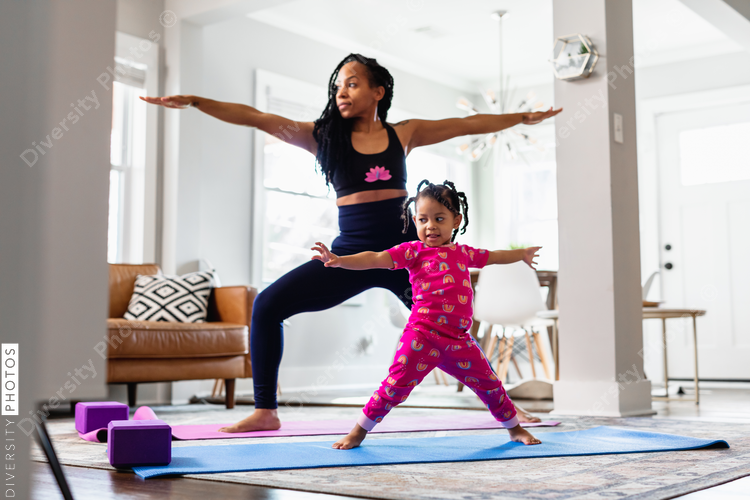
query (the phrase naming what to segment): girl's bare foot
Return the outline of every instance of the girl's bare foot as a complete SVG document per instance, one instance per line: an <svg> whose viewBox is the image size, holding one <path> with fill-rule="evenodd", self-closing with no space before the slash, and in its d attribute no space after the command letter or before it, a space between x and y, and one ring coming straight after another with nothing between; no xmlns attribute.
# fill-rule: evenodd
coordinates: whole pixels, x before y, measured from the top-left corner
<svg viewBox="0 0 750 500"><path fill-rule="evenodd" d="M514 404L517 412L517 417L520 423L537 423L541 422L541 419L533 415L522 408Z"/></svg>
<svg viewBox="0 0 750 500"><path fill-rule="evenodd" d="M255 411L248 417L230 426L220 428L218 432L236 433L266 430L276 430L281 427L281 423L278 417L277 409L255 409Z"/></svg>
<svg viewBox="0 0 750 500"><path fill-rule="evenodd" d="M355 426L349 434L332 445L332 448L337 449L349 449L353 448L358 447L365 438L368 431L363 428L358 424L355 424Z"/></svg>
<svg viewBox="0 0 750 500"><path fill-rule="evenodd" d="M510 435L511 440L515 442L520 442L526 445L530 445L541 444L541 441L533 436L531 433L524 429L519 425L508 430Z"/></svg>

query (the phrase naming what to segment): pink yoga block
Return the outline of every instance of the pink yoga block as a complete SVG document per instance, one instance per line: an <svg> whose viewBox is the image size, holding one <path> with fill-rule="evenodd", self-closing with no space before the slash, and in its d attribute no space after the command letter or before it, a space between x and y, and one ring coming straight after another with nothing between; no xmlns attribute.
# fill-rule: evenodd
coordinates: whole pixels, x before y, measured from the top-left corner
<svg viewBox="0 0 750 500"><path fill-rule="evenodd" d="M171 461L171 442L172 438L171 427L162 420L118 420L109 422L108 429L108 447L107 451L110 464L118 468L151 465L168 465Z"/></svg>
<svg viewBox="0 0 750 500"><path fill-rule="evenodd" d="M83 434L102 428L106 428L111 421L116 420L128 420L129 416L129 407L123 403L115 402L78 402L75 408L75 427L77 431Z"/></svg>

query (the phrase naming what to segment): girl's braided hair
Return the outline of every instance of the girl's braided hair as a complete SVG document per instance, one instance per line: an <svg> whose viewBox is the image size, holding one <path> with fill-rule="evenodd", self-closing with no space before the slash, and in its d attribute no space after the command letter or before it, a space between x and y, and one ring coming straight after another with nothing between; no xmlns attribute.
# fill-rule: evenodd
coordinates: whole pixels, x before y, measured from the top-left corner
<svg viewBox="0 0 750 500"><path fill-rule="evenodd" d="M469 221L468 216L468 203L467 198L464 192L458 192L453 182L445 180L442 185L437 185L432 183L425 179L418 184L416 196L406 199L403 205L402 219L404 220L404 226L403 233L407 232L411 218L410 212L409 208L412 202L416 204L419 199L423 197L429 197L439 202L455 215L463 215L463 223L461 229L460 234L464 234ZM451 241L454 241L456 236L459 232L458 228L453 231ZM423 190L422 185L426 185Z"/></svg>
<svg viewBox="0 0 750 500"><path fill-rule="evenodd" d="M343 59L338 65L330 77L328 87L328 103L321 115L314 123L313 136L318 145L316 158L327 183L330 184L336 171L349 165L353 149L351 141L352 120L342 118L336 103L336 97L337 93L336 82L339 72L344 65L352 61L356 61L364 65L367 79L371 88L384 87L385 91L383 98L378 102L377 113L382 123L386 124L387 114L392 102L394 82L392 77L388 70L379 64L375 59L352 53Z"/></svg>

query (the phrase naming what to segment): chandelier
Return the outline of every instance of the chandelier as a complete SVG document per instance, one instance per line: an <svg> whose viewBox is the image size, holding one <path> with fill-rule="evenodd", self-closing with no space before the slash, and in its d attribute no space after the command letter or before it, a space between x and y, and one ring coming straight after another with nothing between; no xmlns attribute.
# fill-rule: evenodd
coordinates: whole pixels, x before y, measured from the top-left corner
<svg viewBox="0 0 750 500"><path fill-rule="evenodd" d="M540 101L534 102L536 96L533 91L528 92L526 96L518 102L514 103L514 91L506 92L506 86L509 82L509 76L506 80L503 71L503 18L507 16L507 11L500 10L492 13L491 17L499 22L499 49L500 54L499 69L499 91L497 95L493 89L480 89L480 93L492 114L523 113L541 109L545 105ZM478 160L499 141L500 149L505 152L507 158L515 160L521 153L521 149L527 149L537 144L537 139L512 127L501 131L473 137L471 141L460 145L458 149L460 154L468 153L469 158L473 161ZM460 97L456 104L458 108L467 112L471 115L479 114L479 110L465 97ZM537 149L543 151L542 145L536 145Z"/></svg>

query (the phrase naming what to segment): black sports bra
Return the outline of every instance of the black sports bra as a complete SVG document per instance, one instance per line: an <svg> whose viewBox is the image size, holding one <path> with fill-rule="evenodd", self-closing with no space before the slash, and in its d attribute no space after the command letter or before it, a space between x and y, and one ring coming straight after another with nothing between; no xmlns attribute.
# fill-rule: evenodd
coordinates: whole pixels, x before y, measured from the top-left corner
<svg viewBox="0 0 750 500"><path fill-rule="evenodd" d="M337 198L361 191L384 189L406 189L406 168L405 157L401 143L393 127L384 122L383 124L388 134L388 146L385 151L373 154L362 154L352 148L352 160L350 165L339 165L332 179L332 184L337 194Z"/></svg>

